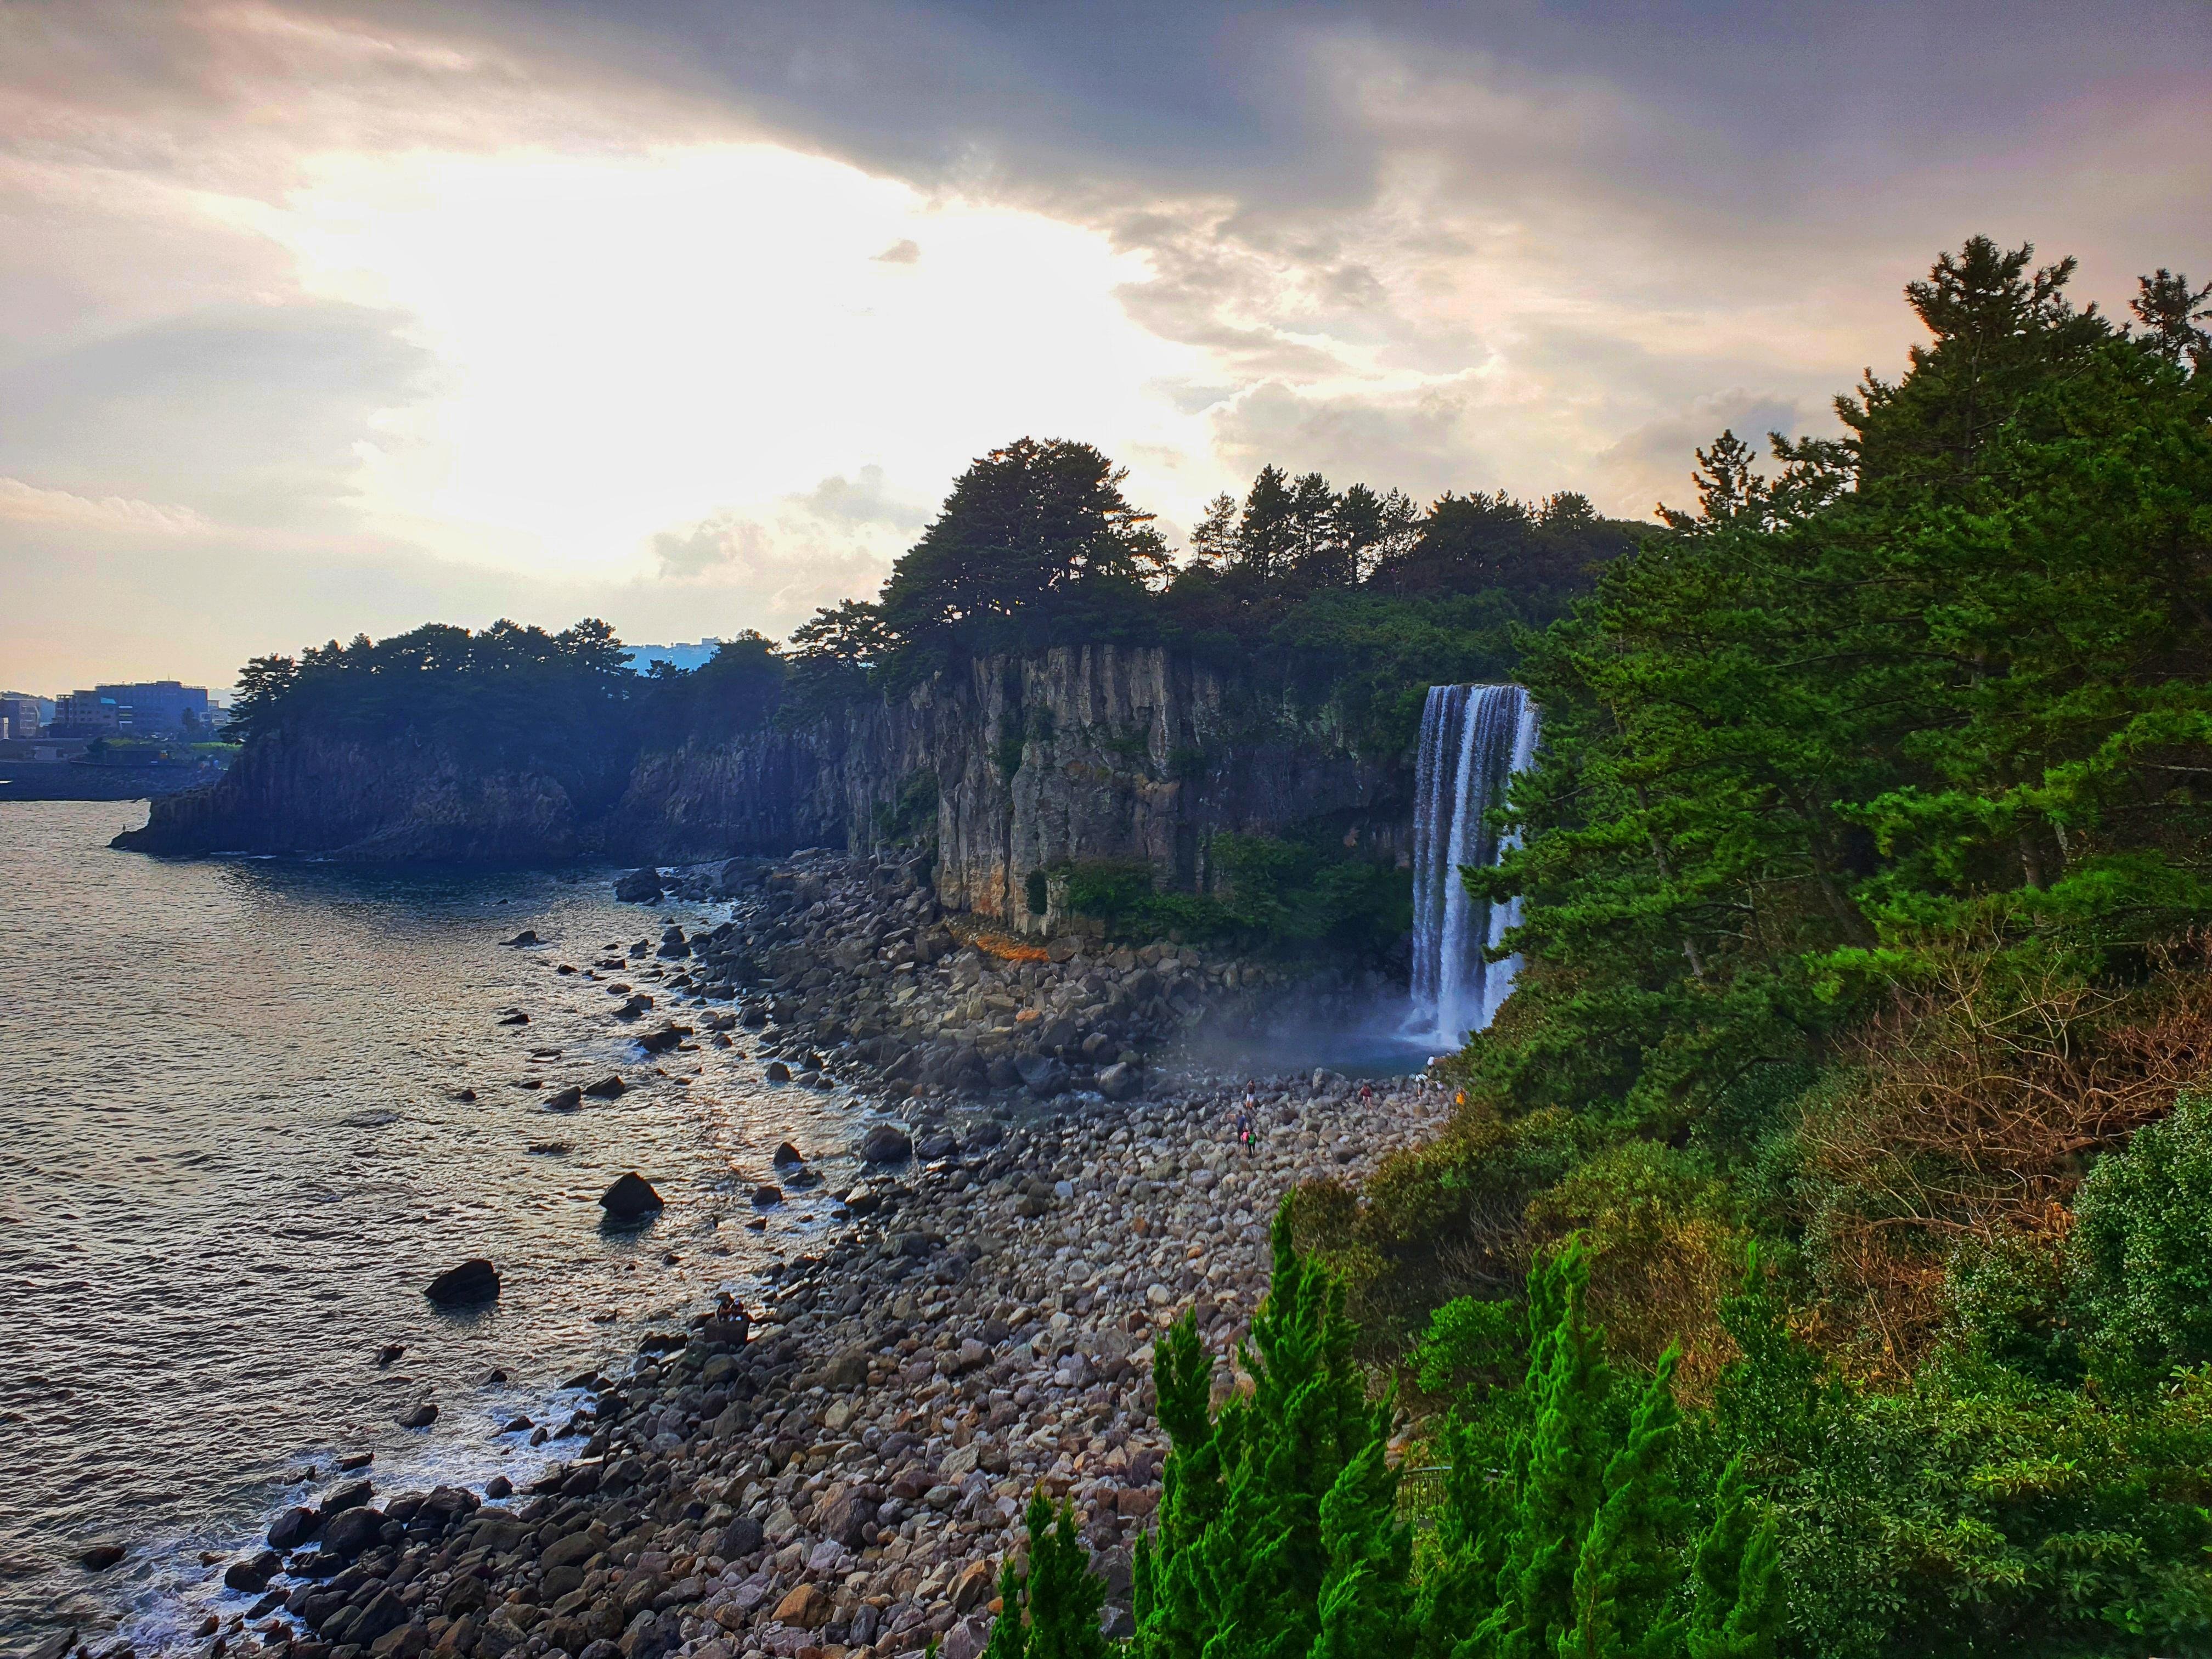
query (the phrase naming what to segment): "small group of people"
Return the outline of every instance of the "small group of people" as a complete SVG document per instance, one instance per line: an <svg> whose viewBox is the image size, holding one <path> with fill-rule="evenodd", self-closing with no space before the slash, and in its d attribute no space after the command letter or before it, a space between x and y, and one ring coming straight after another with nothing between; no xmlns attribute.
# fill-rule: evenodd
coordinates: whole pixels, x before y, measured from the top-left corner
<svg viewBox="0 0 2212 1659"><path fill-rule="evenodd" d="M1249 1152L1256 1146L1259 1104L1255 1084L1248 1081L1234 1121L1233 1133L1236 1142ZM1372 1082L1362 1081L1356 1097L1362 1110L1371 1107L1376 1097Z"/></svg>

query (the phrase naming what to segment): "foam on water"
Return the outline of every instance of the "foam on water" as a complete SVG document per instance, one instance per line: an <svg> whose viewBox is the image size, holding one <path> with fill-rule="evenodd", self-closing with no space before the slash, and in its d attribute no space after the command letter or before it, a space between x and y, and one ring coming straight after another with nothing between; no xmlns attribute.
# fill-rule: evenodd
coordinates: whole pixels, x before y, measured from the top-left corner
<svg viewBox="0 0 2212 1659"><path fill-rule="evenodd" d="M170 862L106 850L105 842L143 805L0 803L0 1279L9 1298L0 1360L0 1644L70 1623L90 1633L121 1625L143 1648L175 1641L198 1606L239 1609L200 1553L230 1558L257 1539L272 1510L327 1488L338 1453L372 1449L379 1494L505 1473L520 1484L574 1439L535 1452L497 1428L517 1413L559 1426L574 1406L558 1384L633 1351L641 1330L685 1316L720 1285L754 1293L757 1270L818 1237L862 1115L850 1098L764 1083L757 1063L708 1048L644 1061L614 1021L605 983L552 972L660 930L662 915L712 923L727 907L617 907L605 881L532 873L380 875L281 861ZM785 1137L812 1153L829 1181L773 1212L765 1235L744 1231L750 1185ZM438 1314L422 1295L433 1273L478 1254L496 1261L505 1283L497 1304L463 1318ZM629 1169L653 1179L668 1208L637 1232L601 1228L597 1194ZM639 1085L617 1101L553 1115L538 1103L555 1089L619 1069ZM86 1546L111 1540L131 1547L124 1565L96 1575L75 1565ZM398 1429L397 1410L427 1397L441 1407L429 1431ZM526 925L550 943L542 951L498 944ZM616 977L670 1001L637 963ZM532 1140L573 1143L567 1156L532 1155ZM495 1023L509 1005L532 1014L520 1028ZM386 1343L406 1346L396 1365L375 1364Z"/></svg>

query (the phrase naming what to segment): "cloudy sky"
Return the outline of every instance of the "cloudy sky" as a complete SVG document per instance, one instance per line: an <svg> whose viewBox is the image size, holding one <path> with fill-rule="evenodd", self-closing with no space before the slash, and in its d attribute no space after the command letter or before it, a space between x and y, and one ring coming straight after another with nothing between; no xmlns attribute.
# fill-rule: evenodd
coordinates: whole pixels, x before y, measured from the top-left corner
<svg viewBox="0 0 2212 1659"><path fill-rule="evenodd" d="M1349 5L684 0L0 0L0 685L47 693L96 678L168 675L226 686L246 655L424 621L606 617L635 641L787 629L819 604L872 591L969 458L1023 433L1088 439L1129 465L1131 493L1176 530L1265 461L1430 495L1446 489L1581 489L1623 514L1686 496L1689 448L1723 428L1813 429L1865 366L1893 373L1913 333L1897 294L1938 250L1978 231L2082 258L2080 292L2114 309L2155 264L2212 276L2212 10L2198 0Z"/></svg>

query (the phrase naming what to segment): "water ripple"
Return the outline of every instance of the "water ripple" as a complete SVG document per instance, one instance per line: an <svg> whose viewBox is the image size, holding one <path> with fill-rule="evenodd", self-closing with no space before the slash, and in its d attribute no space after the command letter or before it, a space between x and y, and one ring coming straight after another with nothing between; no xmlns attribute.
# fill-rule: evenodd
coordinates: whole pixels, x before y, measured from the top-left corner
<svg viewBox="0 0 2212 1659"><path fill-rule="evenodd" d="M553 971L658 931L662 913L693 924L722 914L690 906L650 914L611 902L605 881L537 873L378 875L284 862L169 863L105 849L122 813L114 804L0 804L0 956L13 969L0 1000L0 1280L9 1304L0 1328L0 1641L68 1622L92 1631L123 1623L143 1646L175 1640L181 1605L233 1607L199 1557L235 1553L274 1508L321 1489L343 1451L373 1450L380 1490L532 1469L544 1455L495 1431L514 1414L565 1420L561 1380L634 1346L640 1326L804 1245L827 1206L803 1202L756 1236L733 1173L766 1172L766 1150L785 1137L825 1152L848 1142L851 1103L763 1084L756 1066L711 1049L645 1061L611 1020L599 982ZM491 1256L505 1281L500 1303L469 1318L434 1315L421 1292L430 1274L471 1254ZM670 1207L642 1232L602 1231L594 1200L612 1178L634 1167L655 1182ZM550 1115L540 1096L618 1068L638 1086L616 1102ZM98 1576L74 1565L88 1544L128 1544L125 1564ZM396 1428L398 1405L430 1397L442 1413L429 1433ZM525 924L552 943L540 951L498 945ZM406 1352L395 1369L379 1370L378 1353L395 1343ZM525 1027L495 1023L509 1006L532 1014ZM635 963L623 979L655 988Z"/></svg>

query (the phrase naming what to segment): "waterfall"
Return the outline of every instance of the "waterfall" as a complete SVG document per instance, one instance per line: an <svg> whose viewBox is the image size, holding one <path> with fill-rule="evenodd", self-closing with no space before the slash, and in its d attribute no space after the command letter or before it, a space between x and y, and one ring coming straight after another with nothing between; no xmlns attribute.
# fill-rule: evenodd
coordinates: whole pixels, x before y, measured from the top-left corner
<svg viewBox="0 0 2212 1659"><path fill-rule="evenodd" d="M1511 988L1518 957L1489 963L1483 957L1518 921L1518 901L1492 904L1470 896L1459 873L1463 866L1488 867L1514 839L1501 840L1485 817L1503 795L1507 778L1530 764L1538 735L1538 711L1518 684L1431 687L1424 712L1418 759L1415 826L1412 1035L1456 1048L1471 1031L1486 1027Z"/></svg>

